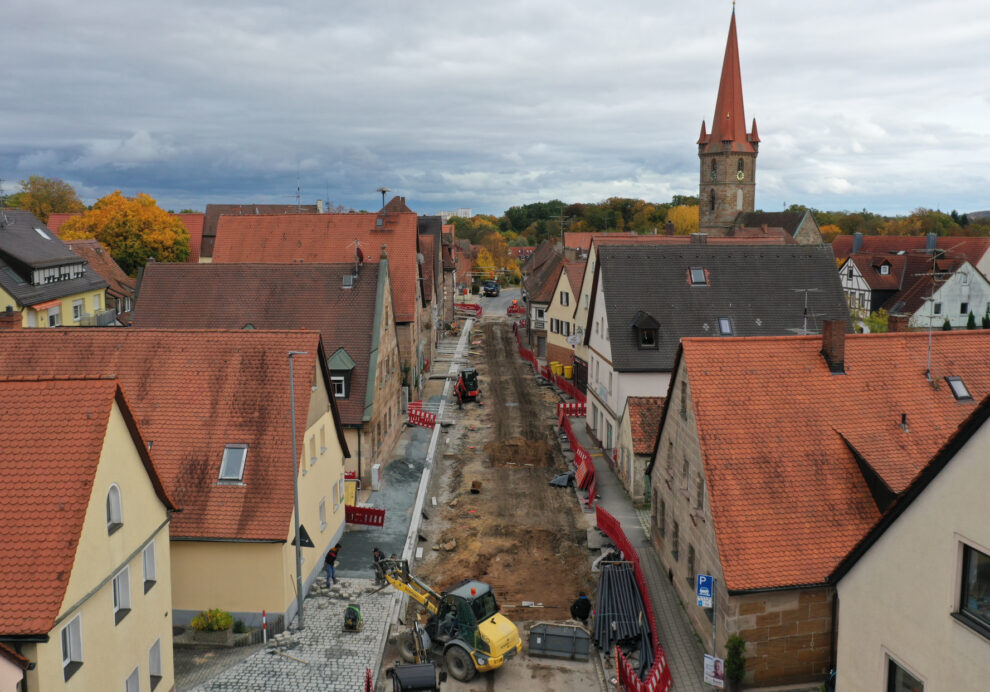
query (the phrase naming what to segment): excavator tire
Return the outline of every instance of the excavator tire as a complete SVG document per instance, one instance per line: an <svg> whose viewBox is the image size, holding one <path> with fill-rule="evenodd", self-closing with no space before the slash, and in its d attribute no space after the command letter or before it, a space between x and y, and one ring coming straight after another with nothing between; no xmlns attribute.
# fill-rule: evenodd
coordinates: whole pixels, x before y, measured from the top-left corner
<svg viewBox="0 0 990 692"><path fill-rule="evenodd" d="M450 646L445 653L445 662L447 671L451 676L460 681L466 683L473 679L477 671L469 654L458 646Z"/></svg>
<svg viewBox="0 0 990 692"><path fill-rule="evenodd" d="M400 636L398 641L400 656L405 663L417 663L416 656L416 648L415 633L411 630L404 633Z"/></svg>

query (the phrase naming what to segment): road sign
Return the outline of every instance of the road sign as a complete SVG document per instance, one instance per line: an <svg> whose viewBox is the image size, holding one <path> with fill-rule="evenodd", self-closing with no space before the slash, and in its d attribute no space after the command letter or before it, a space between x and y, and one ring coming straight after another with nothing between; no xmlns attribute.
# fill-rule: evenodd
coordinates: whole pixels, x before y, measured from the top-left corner
<svg viewBox="0 0 990 692"><path fill-rule="evenodd" d="M697 603L699 607L706 608L712 608L712 597L714 585L714 579L711 575L697 574Z"/></svg>
<svg viewBox="0 0 990 692"><path fill-rule="evenodd" d="M572 334L571 336L567 337L566 341L570 346L575 346L581 343L582 337L577 334Z"/></svg>

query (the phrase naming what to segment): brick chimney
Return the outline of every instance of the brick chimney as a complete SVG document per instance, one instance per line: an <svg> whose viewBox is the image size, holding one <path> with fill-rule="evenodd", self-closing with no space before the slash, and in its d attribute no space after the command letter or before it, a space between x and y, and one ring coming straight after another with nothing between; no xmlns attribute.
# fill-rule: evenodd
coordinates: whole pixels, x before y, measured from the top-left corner
<svg viewBox="0 0 990 692"><path fill-rule="evenodd" d="M906 315L889 315L888 320L888 332L904 332L909 331L909 317Z"/></svg>
<svg viewBox="0 0 990 692"><path fill-rule="evenodd" d="M22 328L22 316L20 312L13 309L12 306L8 305L5 311L0 314L0 330L13 330Z"/></svg>
<svg viewBox="0 0 990 692"><path fill-rule="evenodd" d="M668 219L665 225L665 235L671 236L675 235L675 227L672 221Z"/></svg>
<svg viewBox="0 0 990 692"><path fill-rule="evenodd" d="M822 333L822 348L821 353L825 358L831 373L836 374L844 374L844 352L846 333L846 322L842 320L825 320Z"/></svg>
<svg viewBox="0 0 990 692"><path fill-rule="evenodd" d="M852 250L850 251L854 254L857 253L861 249L863 241L863 234L860 232L855 232L853 235Z"/></svg>

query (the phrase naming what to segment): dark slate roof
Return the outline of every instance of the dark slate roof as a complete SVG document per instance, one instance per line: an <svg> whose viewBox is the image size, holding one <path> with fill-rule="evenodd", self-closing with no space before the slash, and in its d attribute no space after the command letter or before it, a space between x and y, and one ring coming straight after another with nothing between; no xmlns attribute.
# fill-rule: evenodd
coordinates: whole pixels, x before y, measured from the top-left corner
<svg viewBox="0 0 990 692"><path fill-rule="evenodd" d="M565 264L564 258L559 254L554 252L529 275L524 277L523 282L530 303L549 303L553 298L560 274Z"/></svg>
<svg viewBox="0 0 990 692"><path fill-rule="evenodd" d="M53 233L30 212L6 209L0 220L0 287L22 306L28 306L74 294L107 287L107 282L88 266L84 260ZM34 286L31 282L31 270L78 263L85 264L82 277ZM43 236L34 229L41 229L49 238Z"/></svg>
<svg viewBox="0 0 990 692"><path fill-rule="evenodd" d="M767 212L755 211L742 213L737 219L735 225L750 228L760 228L765 225L769 228L783 228L792 236L797 232L798 228L808 212Z"/></svg>
<svg viewBox="0 0 990 692"><path fill-rule="evenodd" d="M824 320L846 320L850 332L848 309L830 246L761 245L757 246L690 245L686 246L600 246L595 282L603 282L612 359L616 371L671 371L680 338L692 336L719 336L718 318L729 317L733 336L761 336L798 334L803 327L805 293L797 289L816 288L818 292L808 293L808 331L819 331ZM639 349L634 323L641 311L659 322L657 350ZM708 283L702 286L690 285L690 268L699 266L706 271Z"/></svg>
<svg viewBox="0 0 990 692"><path fill-rule="evenodd" d="M365 414L367 385L371 364L379 270L379 263L367 263L362 266L358 278L349 290L342 287L343 275L353 273L353 264L226 264L150 263L145 268L139 298L133 313L133 326L178 329L242 329L249 324L260 330L301 328L321 333L326 352L331 355L343 347L356 364L352 373L348 398L336 400L341 419L345 425L360 425Z"/></svg>

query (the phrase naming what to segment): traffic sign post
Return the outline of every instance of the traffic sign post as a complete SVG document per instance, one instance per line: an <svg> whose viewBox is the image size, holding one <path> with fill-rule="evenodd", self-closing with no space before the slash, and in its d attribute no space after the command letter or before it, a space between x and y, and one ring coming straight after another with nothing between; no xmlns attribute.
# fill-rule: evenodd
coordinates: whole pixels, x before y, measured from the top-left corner
<svg viewBox="0 0 990 692"><path fill-rule="evenodd" d="M697 603L699 607L712 609L713 643L711 658L711 665L714 666L714 662L717 658L716 641L717 614L716 607L716 581L713 575L698 574L696 584ZM722 688L721 684L713 683L718 688ZM708 666L708 656L706 656L706 670Z"/></svg>

